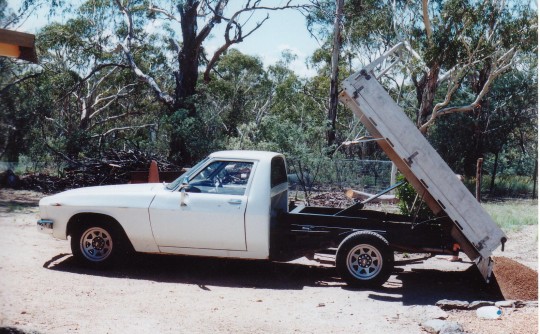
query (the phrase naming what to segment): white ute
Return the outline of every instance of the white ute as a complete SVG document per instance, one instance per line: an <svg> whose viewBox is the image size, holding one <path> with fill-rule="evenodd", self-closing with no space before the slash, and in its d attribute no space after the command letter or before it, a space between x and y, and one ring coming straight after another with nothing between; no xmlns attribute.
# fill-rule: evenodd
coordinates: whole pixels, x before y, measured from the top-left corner
<svg viewBox="0 0 540 334"><path fill-rule="evenodd" d="M297 207L288 204L288 185L285 157L279 153L251 151L226 151L213 153L170 184L148 184L93 187L72 190L44 198L40 201L40 217L38 229L59 239L70 237L73 256L83 264L98 267L107 266L122 258L127 251L201 256L288 261L320 251L335 253L336 270L349 285L364 286L380 285L386 281L393 269L395 251L455 255L456 246L475 262L484 278L489 281L493 265L490 256L493 250L506 242L506 237L380 84L374 71L386 63L385 59L400 50L405 44L400 44L362 70L345 80L340 98L361 120L381 147L436 215L434 219L419 222L416 217L366 210L363 205L376 196L345 209L318 207Z"/></svg>

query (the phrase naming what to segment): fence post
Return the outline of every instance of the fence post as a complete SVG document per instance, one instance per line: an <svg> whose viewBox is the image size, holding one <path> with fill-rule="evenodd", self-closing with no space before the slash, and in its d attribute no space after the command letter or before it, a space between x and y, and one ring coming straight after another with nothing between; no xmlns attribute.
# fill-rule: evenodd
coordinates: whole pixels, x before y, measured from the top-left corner
<svg viewBox="0 0 540 334"><path fill-rule="evenodd" d="M534 171L533 180L533 189L532 198L535 199L537 198L537 189L538 171L538 152L536 155Z"/></svg>

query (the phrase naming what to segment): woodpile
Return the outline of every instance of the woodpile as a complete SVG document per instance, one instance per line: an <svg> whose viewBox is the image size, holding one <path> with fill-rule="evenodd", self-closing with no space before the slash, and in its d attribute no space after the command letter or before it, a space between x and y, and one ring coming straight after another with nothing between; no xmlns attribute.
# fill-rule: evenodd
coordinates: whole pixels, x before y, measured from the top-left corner
<svg viewBox="0 0 540 334"><path fill-rule="evenodd" d="M323 192L313 195L310 199L310 206L318 206L340 208L345 208L355 203L352 200L345 196L345 194L341 191L338 190L334 191Z"/></svg>
<svg viewBox="0 0 540 334"><path fill-rule="evenodd" d="M19 188L47 193L54 193L69 189L91 186L101 185L124 184L130 182L131 172L136 171L148 171L152 160L156 161L160 171L180 171L180 167L171 163L164 158L159 156L138 151L109 151L101 158L85 158L78 160L71 160L69 166L63 169L61 176L52 176L40 173L25 174L20 177Z"/></svg>

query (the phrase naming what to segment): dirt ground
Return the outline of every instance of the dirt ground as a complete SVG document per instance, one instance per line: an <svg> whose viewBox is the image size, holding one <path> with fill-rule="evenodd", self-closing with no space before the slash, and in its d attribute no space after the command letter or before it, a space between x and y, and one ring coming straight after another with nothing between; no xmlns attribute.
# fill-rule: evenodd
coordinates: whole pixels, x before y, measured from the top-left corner
<svg viewBox="0 0 540 334"><path fill-rule="evenodd" d="M141 255L111 271L97 271L79 268L72 259L68 243L37 232L34 222L38 219L37 200L39 194L21 191L11 192L0 189L0 332L53 333L320 333L425 333L420 325L423 320L445 314L434 304L441 299L472 301L479 300L499 301L503 298L496 286L484 284L475 266L468 262L450 262L447 257L436 257L425 260L400 257L389 281L381 289L353 290L343 284L332 267L303 259L288 263L224 260L184 257ZM446 314L449 320L460 322L468 333L538 333L538 312L537 307L505 310L501 320L479 320L472 311L451 311ZM495 255L508 257L536 270L538 265L537 249L538 237L537 225L509 235L506 252Z"/></svg>

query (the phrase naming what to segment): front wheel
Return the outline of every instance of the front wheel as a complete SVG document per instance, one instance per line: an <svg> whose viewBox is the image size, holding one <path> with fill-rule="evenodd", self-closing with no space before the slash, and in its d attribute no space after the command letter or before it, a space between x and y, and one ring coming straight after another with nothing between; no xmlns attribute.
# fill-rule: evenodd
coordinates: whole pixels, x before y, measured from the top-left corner
<svg viewBox="0 0 540 334"><path fill-rule="evenodd" d="M393 252L390 248L388 242L380 235L374 232L366 231L359 231L350 235L341 242L336 255L336 268L343 280L352 286L359 287L364 287L379 286L388 280L393 268L394 260Z"/></svg>
<svg viewBox="0 0 540 334"><path fill-rule="evenodd" d="M118 235L112 227L99 224L86 224L74 232L71 239L71 247L73 255L77 261L84 265L97 268L101 268L106 267L113 263L117 258L120 252L121 244Z"/></svg>

